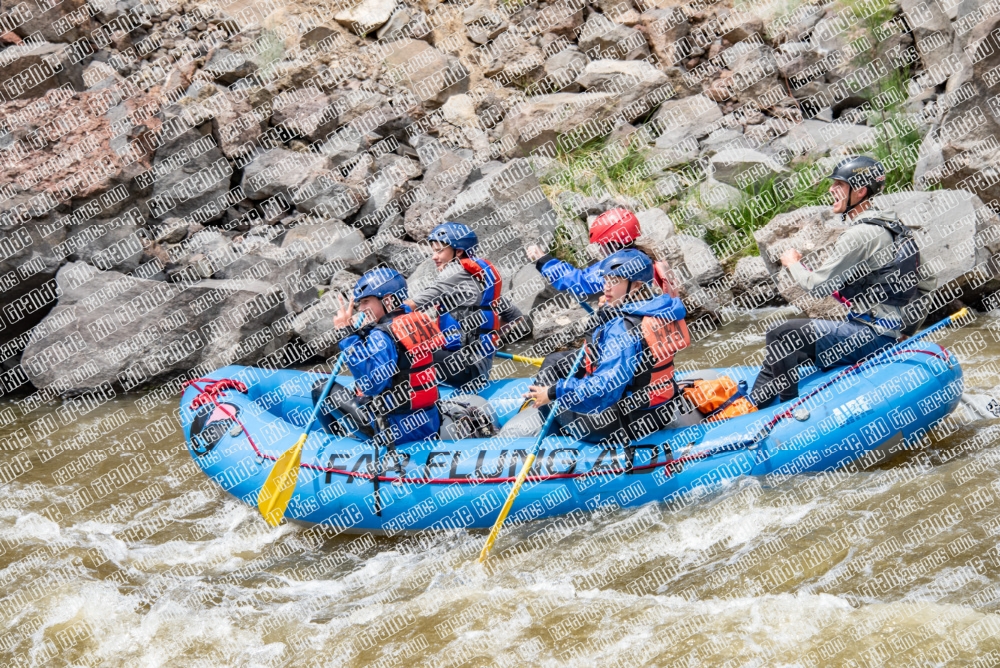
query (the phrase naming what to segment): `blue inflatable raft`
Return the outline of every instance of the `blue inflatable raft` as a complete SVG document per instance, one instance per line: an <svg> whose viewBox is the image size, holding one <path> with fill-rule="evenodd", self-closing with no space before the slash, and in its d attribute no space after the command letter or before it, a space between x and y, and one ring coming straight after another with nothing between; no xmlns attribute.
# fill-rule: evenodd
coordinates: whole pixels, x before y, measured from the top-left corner
<svg viewBox="0 0 1000 668"><path fill-rule="evenodd" d="M915 341L881 362L856 369L836 368L802 380L799 399L758 412L718 422L697 423L688 416L673 428L657 431L626 448L585 443L566 436L546 437L535 465L512 510L511 521L548 517L607 505L629 506L691 499L696 488L711 488L742 475L764 476L772 484L799 473L875 465L890 454L920 445L932 424L955 409L962 393L962 370L956 359L937 344ZM305 444L297 487L285 517L337 528L388 532L490 527L535 439L523 430L526 412L519 412L530 378L494 381L480 394L501 429L496 436L400 445L393 459L385 449L376 493L373 445L361 436L336 435L316 424ZM314 385L330 376L299 371L227 366L189 384L183 392L180 411L191 455L205 473L233 495L253 506L275 460L295 443L314 404ZM757 367L739 367L687 374L691 378L721 373L752 385ZM347 375L337 380L350 387L353 380ZM442 399L453 395L451 388L443 388Z"/></svg>

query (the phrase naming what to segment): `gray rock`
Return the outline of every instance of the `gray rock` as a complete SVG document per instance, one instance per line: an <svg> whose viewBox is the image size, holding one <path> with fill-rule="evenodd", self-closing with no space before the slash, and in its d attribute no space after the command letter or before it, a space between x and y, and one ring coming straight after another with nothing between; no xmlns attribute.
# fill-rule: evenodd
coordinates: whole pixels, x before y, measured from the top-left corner
<svg viewBox="0 0 1000 668"><path fill-rule="evenodd" d="M66 56L66 46L44 42L26 47L20 46L10 47L0 51L0 80L3 84L3 91L6 99L24 99L42 96L45 92L68 84L75 90L84 90L83 68L80 62L74 63ZM31 75L29 71L48 74L46 76Z"/></svg>
<svg viewBox="0 0 1000 668"><path fill-rule="evenodd" d="M697 186L701 200L707 207L719 211L741 206L748 197L742 190L708 177Z"/></svg>
<svg viewBox="0 0 1000 668"><path fill-rule="evenodd" d="M237 51L232 51L226 48L219 48L211 56L208 62L202 68L217 81L229 86L250 75L258 69L256 63L244 54Z"/></svg>
<svg viewBox="0 0 1000 668"><path fill-rule="evenodd" d="M499 171L472 184L457 197L454 204L445 212L445 219L466 223L477 232L480 246L479 253L491 259L507 281L526 261L523 249L526 245L543 242L554 234L556 223L556 213L542 191L528 159L515 159Z"/></svg>
<svg viewBox="0 0 1000 668"><path fill-rule="evenodd" d="M593 59L609 59L632 60L639 58L646 58L649 54L649 47L643 34L636 29L615 23L602 14L593 12L580 31L579 47Z"/></svg>
<svg viewBox="0 0 1000 668"><path fill-rule="evenodd" d="M722 267L709 245L702 240L686 234L679 234L674 237L679 244L687 274L691 276L694 283L701 286L709 285L723 276L724 272Z"/></svg>
<svg viewBox="0 0 1000 668"><path fill-rule="evenodd" d="M689 49L683 40L690 33L690 25L685 14L680 7L669 7L665 9L653 9L643 12L640 16L640 25L636 28L644 34L653 53L661 65L679 65L689 54Z"/></svg>
<svg viewBox="0 0 1000 668"><path fill-rule="evenodd" d="M581 306L566 306L566 298L544 303L530 312L534 340L543 340L552 336L563 333L570 328L588 318L588 314Z"/></svg>
<svg viewBox="0 0 1000 668"><path fill-rule="evenodd" d="M775 86L779 84L777 64L773 50L765 44L752 44L748 42L741 42L727 50L737 53L728 64L732 74L729 80L730 89L736 98L741 101L758 98Z"/></svg>
<svg viewBox="0 0 1000 668"><path fill-rule="evenodd" d="M163 220L169 217L185 217L207 204L214 203L229 191L233 169L218 147L214 146L190 159L177 169L166 167L164 173L158 177L153 187L153 196L149 207L155 218ZM188 129L162 145L155 152L154 168L165 163L170 164L178 154L190 154L188 148L204 138L198 130ZM206 218L203 222L215 219L224 214L224 209L216 207L217 213ZM164 111L169 117L179 113L179 108L174 107Z"/></svg>
<svg viewBox="0 0 1000 668"><path fill-rule="evenodd" d="M272 119L275 124L283 124L298 135L308 141L313 142L323 139L336 128L337 119L332 110L328 110L330 99L314 87L295 90L295 94L286 101L279 97L274 100Z"/></svg>
<svg viewBox="0 0 1000 668"><path fill-rule="evenodd" d="M210 369L230 364L252 364L289 341L289 332L278 324L287 311L280 293L273 286L257 282L201 281L182 289L168 283L132 278L113 271L98 273L81 285L72 279L80 263L69 263L55 277L62 291L57 305L45 318L55 323L68 322L33 340L24 352L23 363L32 384L41 389L60 381L66 383L63 392L87 391L106 383L130 389L173 377L178 372L200 365ZM65 373L65 369L93 369L89 376ZM112 298L100 297L102 288L117 295ZM66 345L67 338L77 343L74 348ZM229 317L238 312L242 318Z"/></svg>
<svg viewBox="0 0 1000 668"><path fill-rule="evenodd" d="M373 32L385 24L391 18L396 6L396 0L364 0L358 4L337 13L334 17L337 22L350 29L357 34L364 35Z"/></svg>
<svg viewBox="0 0 1000 668"><path fill-rule="evenodd" d="M433 227L445 220L444 213L453 203L473 171L471 151L461 150L457 152L445 149L435 140L428 139L421 143L418 149L424 169L423 180L419 186L422 196L406 210L404 218L404 228L412 239L425 239Z"/></svg>
<svg viewBox="0 0 1000 668"><path fill-rule="evenodd" d="M496 37L491 46L495 47L477 53L477 61L484 74L507 82L533 80L539 77L545 60L544 52L538 47L519 36L516 31L509 30Z"/></svg>
<svg viewBox="0 0 1000 668"><path fill-rule="evenodd" d="M555 141L557 136L590 120L603 121L614 115L619 108L620 100L618 94L600 93L556 93L533 97L506 117L503 124L504 134L517 144L521 153L526 155L533 149Z"/></svg>
<svg viewBox="0 0 1000 668"><path fill-rule="evenodd" d="M278 196L286 203L294 204L297 210L329 217L344 218L357 212L364 200L347 185L335 179L330 158L312 153L302 153L281 148L274 148L264 152L247 165L244 171L242 185L247 197L253 200L264 200Z"/></svg>
<svg viewBox="0 0 1000 668"><path fill-rule="evenodd" d="M636 244L649 255L655 259L668 259L669 252L666 246L669 239L675 235L675 224L662 209L655 208L636 212L640 225L641 235Z"/></svg>
<svg viewBox="0 0 1000 668"><path fill-rule="evenodd" d="M656 148L670 150L678 146L709 134L711 125L721 120L723 115L716 102L704 95L700 94L679 99L666 100L653 118L653 125L662 132L656 141Z"/></svg>
<svg viewBox="0 0 1000 668"><path fill-rule="evenodd" d="M551 84L552 92L559 92L572 93L579 92L583 89L575 80L584 70L586 66L590 61L587 56L575 48L566 48L546 59L543 67L545 76Z"/></svg>
<svg viewBox="0 0 1000 668"><path fill-rule="evenodd" d="M711 159L714 179L718 181L742 190L758 184L767 179L789 170L765 154L749 149L728 149L716 153Z"/></svg>
<svg viewBox="0 0 1000 668"><path fill-rule="evenodd" d="M870 127L845 123L829 123L812 119L808 119L790 128L787 134L773 141L772 146L786 150L793 155L803 155L816 158L838 153L843 146L857 143L865 134L871 132Z"/></svg>
<svg viewBox="0 0 1000 668"><path fill-rule="evenodd" d="M737 294L749 293L762 286L772 283L772 279L762 258L758 256L747 256L739 259L733 272L732 291Z"/></svg>
<svg viewBox="0 0 1000 668"><path fill-rule="evenodd" d="M587 64L583 72L577 79L577 83L590 92L619 92L622 98L620 106L624 107L641 97L664 85L668 82L666 75L644 60L630 61L606 60L595 60Z"/></svg>
<svg viewBox="0 0 1000 668"><path fill-rule="evenodd" d="M310 306L295 318L292 324L292 330L306 345L314 354L329 357L339 352L333 324L333 319L339 309L338 295L344 300L349 299L350 291L343 292L334 290L327 290L322 294L317 303Z"/></svg>
<svg viewBox="0 0 1000 668"><path fill-rule="evenodd" d="M467 92L469 88L469 79L467 70L456 57L442 53L426 42L420 40L402 39L386 45L385 49L391 52L384 58L387 72L388 81L397 83L409 90L412 95L432 108L438 107L445 103L450 95ZM424 63L418 67L414 67L414 63Z"/></svg>

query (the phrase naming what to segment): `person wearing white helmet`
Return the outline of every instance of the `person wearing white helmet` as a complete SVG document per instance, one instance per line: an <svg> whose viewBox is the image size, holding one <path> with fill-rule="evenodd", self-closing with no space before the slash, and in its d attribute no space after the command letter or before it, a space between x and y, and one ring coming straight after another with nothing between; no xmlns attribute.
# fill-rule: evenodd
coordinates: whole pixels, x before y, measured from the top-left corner
<svg viewBox="0 0 1000 668"><path fill-rule="evenodd" d="M797 285L818 297L833 296L847 307L847 320L791 319L766 333L764 364L749 395L752 402L762 409L776 400L789 401L798 396L798 369L810 361L823 370L840 365L850 365L916 331L927 314L922 312L920 296L935 288L935 280L920 273L920 252L912 234L893 211L875 206L872 198L881 190L885 180L885 169L879 161L866 156L851 156L839 162L830 176L833 182L829 190L834 199L833 210L852 225L840 235L825 263L812 270L804 264L802 255L796 248L787 248L779 259Z"/></svg>

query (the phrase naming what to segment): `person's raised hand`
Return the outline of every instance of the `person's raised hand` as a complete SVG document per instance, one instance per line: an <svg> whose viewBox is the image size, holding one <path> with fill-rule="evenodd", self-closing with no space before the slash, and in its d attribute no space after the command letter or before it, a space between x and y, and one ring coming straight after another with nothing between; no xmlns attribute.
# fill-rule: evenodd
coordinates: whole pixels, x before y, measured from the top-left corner
<svg viewBox="0 0 1000 668"><path fill-rule="evenodd" d="M545 252L539 245L535 244L531 244L525 248L525 252L527 257L531 262L535 262L544 256Z"/></svg>
<svg viewBox="0 0 1000 668"><path fill-rule="evenodd" d="M354 298L352 296L346 306L341 295L338 293L337 298L338 304L340 308L334 316L333 320L334 328L341 329L348 327L352 321L354 306Z"/></svg>
<svg viewBox="0 0 1000 668"><path fill-rule="evenodd" d="M781 266L788 267L794 265L801 261L803 256L796 248L790 248L785 250L780 257Z"/></svg>

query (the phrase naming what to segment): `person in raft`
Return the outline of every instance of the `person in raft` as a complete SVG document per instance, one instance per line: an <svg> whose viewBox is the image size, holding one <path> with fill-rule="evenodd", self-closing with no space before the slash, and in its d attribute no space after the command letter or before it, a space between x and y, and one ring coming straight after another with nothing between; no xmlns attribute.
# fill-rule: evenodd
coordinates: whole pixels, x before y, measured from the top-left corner
<svg viewBox="0 0 1000 668"><path fill-rule="evenodd" d="M797 284L815 296L832 296L848 307L846 320L790 319L767 332L763 365L750 394L751 401L761 408L771 405L777 397L782 403L798 397L799 366L810 361L823 370L840 365L850 365L916 331L926 316L920 297L934 288L934 279L919 277L920 253L912 234L893 211L875 207L871 198L881 190L885 180L885 169L879 161L865 156L851 156L838 163L829 178L834 179L829 191L834 197L833 211L852 223L840 236L826 261L813 272L802 263L803 256L796 248L789 248L780 257L780 261Z"/></svg>
<svg viewBox="0 0 1000 668"><path fill-rule="evenodd" d="M376 430L391 429L393 443L398 444L436 437L440 426L440 416L436 406L439 392L433 353L445 343L435 320L420 312L412 310L403 303L407 296L406 278L391 268L376 268L363 275L356 283L349 303L345 304L339 296L340 308L334 317L334 326L338 329L339 347L346 356L346 363L355 381L357 400L351 407L351 398L344 395L349 391L339 385L331 391L330 404L355 418L365 435L372 436ZM356 318L355 303L361 318ZM388 424L379 424L383 417Z"/></svg>
<svg viewBox="0 0 1000 668"><path fill-rule="evenodd" d="M620 434L623 426L631 441L667 425L671 419L670 402L679 392L674 377L674 353L691 342L684 320L686 311L682 301L673 294L655 295L652 288L653 263L645 254L635 249L624 249L611 254L601 262L604 303L594 316L598 322L587 343L584 362L573 378L567 377L578 351L565 351L547 356L533 385L525 395L546 414L545 406L558 399L560 411L556 419L562 433L594 443Z"/></svg>
<svg viewBox="0 0 1000 668"><path fill-rule="evenodd" d="M441 381L455 387L461 387L463 392L475 393L488 378L501 336L517 332L523 322L521 312L502 293L501 276L492 263L476 254L477 236L471 228L461 223L447 222L434 228L428 238L439 275L436 281L404 304L414 310L437 313L439 327L445 337L445 346L433 353Z"/></svg>
<svg viewBox="0 0 1000 668"><path fill-rule="evenodd" d="M528 259L535 263L537 269L556 290L572 292L580 301L586 300L588 296L601 293L604 287L600 260L582 269L577 268L550 255L537 245L529 245L525 250ZM590 224L589 237L590 243L595 245L594 254L602 259L619 250L635 248L635 241L641 234L638 218L632 212L622 208L615 208L602 213ZM654 263L654 282L666 291L670 274L670 267L664 260Z"/></svg>

